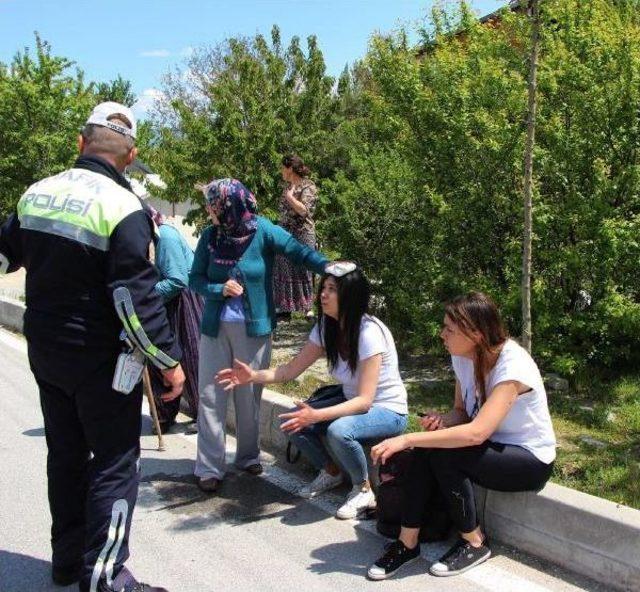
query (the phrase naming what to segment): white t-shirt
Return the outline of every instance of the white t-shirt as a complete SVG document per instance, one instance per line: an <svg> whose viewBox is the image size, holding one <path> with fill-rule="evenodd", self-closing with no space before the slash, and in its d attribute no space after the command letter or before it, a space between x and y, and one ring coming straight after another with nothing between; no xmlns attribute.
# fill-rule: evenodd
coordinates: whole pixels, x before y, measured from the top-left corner
<svg viewBox="0 0 640 592"><path fill-rule="evenodd" d="M496 385L509 381L516 381L531 388L531 390L518 396L514 404L507 415L489 439L494 442L519 446L529 451L541 461L548 464L554 460L556 455L556 441L548 408L546 393L541 375L537 366L527 351L513 340L507 340L495 365L486 378L485 391L488 399ZM468 415L471 419L477 414L480 394L477 390L472 359L452 355L452 363L455 374L460 386L464 404Z"/></svg>
<svg viewBox="0 0 640 592"><path fill-rule="evenodd" d="M393 338L388 328L378 319L369 315L364 315L361 324L358 346L358 358L359 362L367 359L377 354L382 354L382 362L373 405L387 408L399 414L408 414L407 392L399 373L397 352ZM360 363L358 363L355 374L352 374L347 362L339 356L337 363L331 374L343 387L344 396L348 400L357 396L358 381L360 376ZM323 348L317 323L313 328L309 337L310 341Z"/></svg>

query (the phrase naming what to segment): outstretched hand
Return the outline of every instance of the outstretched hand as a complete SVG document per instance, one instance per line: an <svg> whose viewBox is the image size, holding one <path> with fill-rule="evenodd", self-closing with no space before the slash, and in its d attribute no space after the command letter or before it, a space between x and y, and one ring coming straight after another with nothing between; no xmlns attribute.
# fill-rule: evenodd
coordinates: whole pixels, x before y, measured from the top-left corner
<svg viewBox="0 0 640 592"><path fill-rule="evenodd" d="M215 375L215 379L219 384L223 386L225 391L233 389L235 387L252 382L254 372L250 366L234 358L233 368L229 368L221 370Z"/></svg>
<svg viewBox="0 0 640 592"><path fill-rule="evenodd" d="M376 445L371 448L371 457L375 465L378 463L383 464L393 455L409 447L406 436L402 435L396 437L387 439Z"/></svg>
<svg viewBox="0 0 640 592"><path fill-rule="evenodd" d="M308 426L316 422L316 410L306 403L301 401L295 401L298 410L281 414L278 417L287 421L281 424L281 429L288 433L296 433Z"/></svg>

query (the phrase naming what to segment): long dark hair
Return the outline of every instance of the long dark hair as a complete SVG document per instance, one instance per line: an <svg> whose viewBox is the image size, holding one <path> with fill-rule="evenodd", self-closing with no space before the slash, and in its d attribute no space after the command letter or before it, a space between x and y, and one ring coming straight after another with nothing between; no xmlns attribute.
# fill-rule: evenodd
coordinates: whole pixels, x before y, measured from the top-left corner
<svg viewBox="0 0 640 592"><path fill-rule="evenodd" d="M476 346L476 359L474 365L475 380L480 391L481 399L479 403L483 404L486 400L486 392L485 383L487 362L491 356L499 352L500 348L509 337L502 321L497 307L491 298L482 292L471 292L468 294L457 297L445 306L445 313L467 337L471 337L472 333L476 332L480 334L480 341Z"/></svg>
<svg viewBox="0 0 640 592"><path fill-rule="evenodd" d="M326 353L328 364L331 370L335 369L340 353L347 361L351 373L355 374L359 358L358 347L362 317L369 312L370 286L368 281L360 269L355 270L341 277L324 274L319 284L316 301L318 313L318 326L322 343ZM338 320L323 314L321 304L321 293L325 282L328 277L332 277L335 281L337 286L338 308Z"/></svg>

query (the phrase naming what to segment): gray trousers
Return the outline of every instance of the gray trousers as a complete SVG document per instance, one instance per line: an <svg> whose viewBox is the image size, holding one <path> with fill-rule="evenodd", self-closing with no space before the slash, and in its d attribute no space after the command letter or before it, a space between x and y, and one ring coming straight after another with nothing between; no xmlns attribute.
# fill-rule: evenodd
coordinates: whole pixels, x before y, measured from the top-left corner
<svg viewBox="0 0 640 592"><path fill-rule="evenodd" d="M222 369L232 367L234 358L249 364L254 369L264 369L269 367L271 359L271 335L259 337L248 337L244 323L221 322L217 338L201 335L199 354L199 374L198 443L194 475L203 479L212 478L223 479L226 470L225 451L226 422L228 399L233 395L235 408L237 448L234 465L242 469L259 462L259 412L263 385L253 384L238 386L231 391L224 391L223 387L215 382L215 374Z"/></svg>

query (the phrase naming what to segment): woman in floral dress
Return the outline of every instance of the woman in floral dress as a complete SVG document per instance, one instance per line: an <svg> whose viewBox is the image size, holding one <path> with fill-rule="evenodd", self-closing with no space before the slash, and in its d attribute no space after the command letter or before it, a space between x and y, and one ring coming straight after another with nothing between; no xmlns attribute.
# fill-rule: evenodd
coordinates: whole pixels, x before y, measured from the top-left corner
<svg viewBox="0 0 640 592"><path fill-rule="evenodd" d="M317 199L317 190L313 181L308 178L309 170L299 156L289 155L282 159L282 177L286 183L279 205L279 225L288 231L301 243L315 249L316 245L316 232L313 217ZM314 298L313 279L312 273L303 268L293 264L283 256L277 256L274 271L274 297L279 319L285 320L290 318L292 312L297 311L311 315Z"/></svg>

